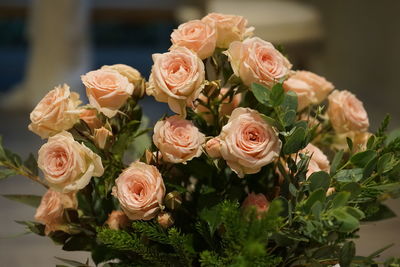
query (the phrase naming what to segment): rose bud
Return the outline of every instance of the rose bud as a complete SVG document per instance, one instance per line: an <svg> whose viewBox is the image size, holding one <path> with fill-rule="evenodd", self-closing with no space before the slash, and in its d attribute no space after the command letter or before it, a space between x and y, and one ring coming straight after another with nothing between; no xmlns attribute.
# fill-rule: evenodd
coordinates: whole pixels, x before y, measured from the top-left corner
<svg viewBox="0 0 400 267"><path fill-rule="evenodd" d="M104 223L108 225L110 229L117 230L127 227L129 224L129 219L125 214L123 211L112 211L107 220L107 221Z"/></svg>
<svg viewBox="0 0 400 267"><path fill-rule="evenodd" d="M174 221L170 213L166 212L160 212L157 217L157 221L160 225L162 227L166 229L173 225Z"/></svg>
<svg viewBox="0 0 400 267"><path fill-rule="evenodd" d="M214 137L216 138L213 138L206 142L205 149L208 155L213 158L217 158L221 157L221 153L220 151L221 147L219 138L218 137Z"/></svg>
<svg viewBox="0 0 400 267"><path fill-rule="evenodd" d="M104 149L106 145L108 139L113 136L111 132L107 129L104 127L102 127L98 129L95 129L94 134L95 143L100 149Z"/></svg>
<svg viewBox="0 0 400 267"><path fill-rule="evenodd" d="M242 205L242 209L246 210L247 209L250 207L255 207L258 217L260 218L262 214L269 210L269 203L267 199L264 194L259 193L261 194L250 193L243 202Z"/></svg>
<svg viewBox="0 0 400 267"><path fill-rule="evenodd" d="M96 129L101 127L102 125L102 123L97 116L97 110L95 109L85 109L80 112L79 117L82 120L87 124L92 131L93 131Z"/></svg>

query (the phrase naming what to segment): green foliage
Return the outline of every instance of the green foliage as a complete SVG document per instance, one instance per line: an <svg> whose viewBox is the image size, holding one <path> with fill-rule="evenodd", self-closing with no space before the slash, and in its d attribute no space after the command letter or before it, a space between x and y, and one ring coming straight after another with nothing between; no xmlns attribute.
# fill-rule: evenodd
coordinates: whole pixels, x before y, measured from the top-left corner
<svg viewBox="0 0 400 267"><path fill-rule="evenodd" d="M36 208L39 206L42 196L30 195L14 195L8 194L10 195L1 195L4 197L10 200L16 201L30 206Z"/></svg>

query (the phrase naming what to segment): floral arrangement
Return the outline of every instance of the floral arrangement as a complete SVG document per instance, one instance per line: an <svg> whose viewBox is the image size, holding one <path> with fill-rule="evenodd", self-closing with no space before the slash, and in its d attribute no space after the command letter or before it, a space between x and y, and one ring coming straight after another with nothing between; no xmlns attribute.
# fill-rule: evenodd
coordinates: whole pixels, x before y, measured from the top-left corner
<svg viewBox="0 0 400 267"><path fill-rule="evenodd" d="M368 256L357 256L354 241L361 223L395 216L381 201L400 195L400 137L387 134L389 118L385 119L376 133L370 133L368 116L361 101L349 91L339 90L324 78L308 71L294 70L284 54L270 43L252 35L253 28L247 27L247 20L240 16L211 13L200 20L190 21L179 26L171 35L172 46L168 52L153 55L154 64L148 82L133 67L118 64L91 71L81 77L90 103L82 106L78 94L71 92L67 85L57 86L42 99L31 113L29 129L47 141L39 150L37 159L32 155L25 161L0 145L0 178L21 174L49 189L43 196L23 195L9 195L5 197L37 207L35 220L19 222L36 234L49 237L68 251L90 251L93 262L105 266L331 266L337 264L341 266L399 266L400 259L390 259L383 263L377 259L383 248ZM145 93L168 105L176 115L163 117L150 129L145 128L139 103ZM73 260L59 259L69 266L90 266Z"/></svg>

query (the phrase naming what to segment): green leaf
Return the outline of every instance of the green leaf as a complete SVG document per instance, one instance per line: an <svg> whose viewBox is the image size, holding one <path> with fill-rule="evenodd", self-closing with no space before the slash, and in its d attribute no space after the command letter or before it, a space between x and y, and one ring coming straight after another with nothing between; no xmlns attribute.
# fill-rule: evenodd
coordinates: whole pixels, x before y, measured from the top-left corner
<svg viewBox="0 0 400 267"><path fill-rule="evenodd" d="M3 147L3 140L1 135L0 138L0 161L5 161L6 159L6 155L5 151Z"/></svg>
<svg viewBox="0 0 400 267"><path fill-rule="evenodd" d="M75 236L71 236L68 240L67 239L62 248L62 249L66 251L89 251L91 250L93 245L92 243L93 241L85 235L73 235Z"/></svg>
<svg viewBox="0 0 400 267"><path fill-rule="evenodd" d="M339 166L342 160L344 151L343 150L339 150L341 151L338 151L335 155L333 160L331 164L330 170L330 174L333 175L336 173L337 169Z"/></svg>
<svg viewBox="0 0 400 267"><path fill-rule="evenodd" d="M262 85L256 83L252 83L251 86L251 90L253 93L253 94L259 103L266 104L268 104L270 96L269 97L270 92L269 89Z"/></svg>
<svg viewBox="0 0 400 267"><path fill-rule="evenodd" d="M16 221L16 223L27 226L28 229L32 232L39 235L44 236L45 236L45 225L44 225L40 223L29 221Z"/></svg>
<svg viewBox="0 0 400 267"><path fill-rule="evenodd" d="M371 259L378 257L379 256L380 256L381 253L390 248L394 246L394 244L390 244L372 253L367 257Z"/></svg>
<svg viewBox="0 0 400 267"><path fill-rule="evenodd" d="M350 160L355 166L360 167L364 167L370 161L376 157L377 155L376 151L371 150L367 150L356 154L352 156Z"/></svg>
<svg viewBox="0 0 400 267"><path fill-rule="evenodd" d="M304 147L304 143L306 132L303 128L296 128L291 135L290 135L286 137L286 141L283 147L283 152L286 154L290 154L298 152L298 151Z"/></svg>
<svg viewBox="0 0 400 267"><path fill-rule="evenodd" d="M28 160L25 160L24 164L32 173L33 174L37 176L38 174L38 167L37 162L33 154L31 153L30 153L27 159Z"/></svg>
<svg viewBox="0 0 400 267"><path fill-rule="evenodd" d="M355 251L355 246L354 242L350 241L349 241L345 243L341 249L340 254L339 262L340 266L345 267L350 266L351 263L353 258L354 258L356 250Z"/></svg>
<svg viewBox="0 0 400 267"><path fill-rule="evenodd" d="M346 140L350 151L354 150L353 149L353 141L348 137L346 137Z"/></svg>
<svg viewBox="0 0 400 267"><path fill-rule="evenodd" d="M292 91L288 91L284 96L284 99L282 105L283 108L287 110L290 110L297 111L298 103L298 98L296 93Z"/></svg>
<svg viewBox="0 0 400 267"><path fill-rule="evenodd" d="M295 110L289 110L284 114L283 118L283 122L285 127L292 125L295 121L296 120L296 116L297 114Z"/></svg>
<svg viewBox="0 0 400 267"><path fill-rule="evenodd" d="M2 168L1 170L0 168L0 180L3 179L4 179L10 176L16 175L18 174L15 170L11 169Z"/></svg>
<svg viewBox="0 0 400 267"><path fill-rule="evenodd" d="M324 189L325 192L329 187L330 183L330 178L329 174L323 171L319 171L319 172L312 173L308 179L308 180L310 183L309 187L312 192L317 190L320 189Z"/></svg>
<svg viewBox="0 0 400 267"><path fill-rule="evenodd" d="M339 193L335 195L334 199L332 201L332 209L338 208L343 206L346 205L351 195L351 193L344 191L343 192L339 192Z"/></svg>
<svg viewBox="0 0 400 267"><path fill-rule="evenodd" d="M42 196L32 195L18 195L10 194L8 195L1 195L4 197L10 200L22 203L32 207L37 208L40 204Z"/></svg>
<svg viewBox="0 0 400 267"><path fill-rule="evenodd" d="M324 202L326 198L326 194L324 190L323 189L319 189L315 191L309 196L304 205L304 209L307 214L310 213L311 209L312 206L318 201L322 203Z"/></svg>
<svg viewBox="0 0 400 267"><path fill-rule="evenodd" d="M361 168L357 168L353 169L348 169L342 170L336 173L337 174L333 177L339 182L356 182L360 181L363 177L363 169Z"/></svg>
<svg viewBox="0 0 400 267"><path fill-rule="evenodd" d="M363 219L364 217L365 219L365 215L360 209L349 206L347 206L344 208L347 213L359 220Z"/></svg>
<svg viewBox="0 0 400 267"><path fill-rule="evenodd" d="M222 218L220 213L221 209L220 205L217 205L209 209L205 208L199 213L199 217L206 222L209 228L211 235L212 236L216 230L220 225L222 222Z"/></svg>
<svg viewBox="0 0 400 267"><path fill-rule="evenodd" d="M379 175L383 174L393 169L399 162L395 157L393 153L386 153L380 157L377 164L377 168Z"/></svg>
<svg viewBox="0 0 400 267"><path fill-rule="evenodd" d="M340 223L339 231L347 233L352 232L358 228L359 228L359 220L348 213L346 211L344 208L339 208L331 211L331 215Z"/></svg>
<svg viewBox="0 0 400 267"><path fill-rule="evenodd" d="M272 87L270 95L270 100L273 107L276 107L282 104L284 100L285 93L283 87L281 83L277 83Z"/></svg>
<svg viewBox="0 0 400 267"><path fill-rule="evenodd" d="M396 217L396 215L390 208L383 204L379 204L378 209L375 213L365 219L365 221L378 221L392 218Z"/></svg>
<svg viewBox="0 0 400 267"><path fill-rule="evenodd" d="M361 188L360 184L359 184L355 182L351 182L346 184L341 188L341 191L345 191L350 193L351 194L350 199L353 199L357 197L361 192L362 191Z"/></svg>

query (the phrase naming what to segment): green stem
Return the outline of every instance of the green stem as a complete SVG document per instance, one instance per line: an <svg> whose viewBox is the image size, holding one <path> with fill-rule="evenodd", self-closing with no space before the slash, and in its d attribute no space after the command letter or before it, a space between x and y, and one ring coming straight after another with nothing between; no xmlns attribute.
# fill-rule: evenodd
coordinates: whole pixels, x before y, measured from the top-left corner
<svg viewBox="0 0 400 267"><path fill-rule="evenodd" d="M14 171L18 174L24 176L30 179L35 182L36 182L48 189L49 187L46 183L42 181L40 177L31 173L31 171L27 169L23 166L19 167L17 167L7 162L0 162L0 166L3 166L9 169L15 170Z"/></svg>

